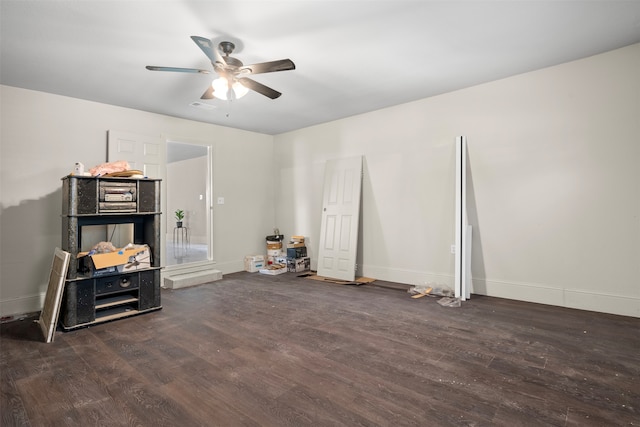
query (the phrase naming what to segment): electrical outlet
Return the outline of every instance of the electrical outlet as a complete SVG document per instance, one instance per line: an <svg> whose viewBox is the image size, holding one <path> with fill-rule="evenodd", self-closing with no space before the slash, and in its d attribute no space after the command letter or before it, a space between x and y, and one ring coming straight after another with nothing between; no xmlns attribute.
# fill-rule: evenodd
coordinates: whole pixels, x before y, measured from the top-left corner
<svg viewBox="0 0 640 427"><path fill-rule="evenodd" d="M456 245L451 245L451 246L450 250L451 254L455 254L456 252Z"/></svg>
<svg viewBox="0 0 640 427"><path fill-rule="evenodd" d="M218 197L217 200L217 204L222 205L226 202L225 201L224 197Z"/></svg>

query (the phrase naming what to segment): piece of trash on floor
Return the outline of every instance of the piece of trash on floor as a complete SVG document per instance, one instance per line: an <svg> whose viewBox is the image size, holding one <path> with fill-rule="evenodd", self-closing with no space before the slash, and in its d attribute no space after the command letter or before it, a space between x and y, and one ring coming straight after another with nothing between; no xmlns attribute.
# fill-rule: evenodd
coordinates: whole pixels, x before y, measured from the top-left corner
<svg viewBox="0 0 640 427"><path fill-rule="evenodd" d="M412 295L411 298L418 299L416 298L421 298L425 296L430 294L432 292L433 288L429 287L430 288L426 288L423 292Z"/></svg>
<svg viewBox="0 0 640 427"><path fill-rule="evenodd" d="M461 302L460 298L450 297L444 297L437 301L441 306L450 307L461 307Z"/></svg>
<svg viewBox="0 0 640 427"><path fill-rule="evenodd" d="M422 296L428 295L431 296L437 296L450 297L454 296L453 290L444 285L431 286L427 285L415 285L408 288L407 292L412 295L412 299L416 295L424 294ZM419 296L415 298L420 298Z"/></svg>

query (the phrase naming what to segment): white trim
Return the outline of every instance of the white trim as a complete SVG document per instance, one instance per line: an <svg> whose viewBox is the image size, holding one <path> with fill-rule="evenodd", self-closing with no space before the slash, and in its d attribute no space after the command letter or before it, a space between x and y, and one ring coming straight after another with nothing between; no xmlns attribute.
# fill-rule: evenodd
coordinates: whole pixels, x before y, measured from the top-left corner
<svg viewBox="0 0 640 427"><path fill-rule="evenodd" d="M490 280L473 279L475 288L477 294L495 297L576 309L640 318L640 298L617 295L604 292L595 292L586 290L562 288L555 286L535 283L513 282Z"/></svg>
<svg viewBox="0 0 640 427"><path fill-rule="evenodd" d="M181 265L167 265L166 243L167 239L166 233L161 233L162 259L162 264L166 270L162 280L164 284L164 277L170 277L176 274L185 274L189 272L197 272L207 268L213 269L217 268L215 260L215 255L213 251L214 246L213 225L213 194L214 186L213 182L214 170L214 143L210 141L172 135L161 134L166 151L168 143L188 144L201 146L207 148L208 166L206 181L206 220L207 228L206 235L208 250L208 256L209 260ZM167 206L168 201L167 190L167 184L162 185L162 209L165 214L162 219L162 230L167 231L166 221L170 221L171 215ZM163 181L167 182L167 178L166 157L162 169L162 177Z"/></svg>
<svg viewBox="0 0 640 427"><path fill-rule="evenodd" d="M7 316L11 316L20 315L28 313L33 313L41 311L44 301L46 293L43 292L39 294L24 296L0 301L0 315L4 317Z"/></svg>
<svg viewBox="0 0 640 427"><path fill-rule="evenodd" d="M466 160L467 146L466 137L460 136L456 138L456 164L455 187L455 251L454 286L455 297L459 298L463 301L470 297L470 281L471 232L468 228L467 208L466 199Z"/></svg>

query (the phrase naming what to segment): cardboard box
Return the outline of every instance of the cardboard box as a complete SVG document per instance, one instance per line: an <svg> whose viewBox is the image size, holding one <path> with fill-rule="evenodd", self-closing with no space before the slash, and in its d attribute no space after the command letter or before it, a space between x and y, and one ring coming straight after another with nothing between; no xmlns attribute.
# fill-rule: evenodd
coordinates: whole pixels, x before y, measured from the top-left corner
<svg viewBox="0 0 640 427"><path fill-rule="evenodd" d="M244 263L245 271L250 272L258 272L260 269L265 267L265 259L264 255L252 255L248 256L245 256Z"/></svg>
<svg viewBox="0 0 640 427"><path fill-rule="evenodd" d="M304 257L302 258L287 258L287 270L290 272L301 272L310 270L310 257Z"/></svg>
<svg viewBox="0 0 640 427"><path fill-rule="evenodd" d="M275 275L283 274L287 272L287 268L285 265L275 264L273 265L259 270L260 274Z"/></svg>
<svg viewBox="0 0 640 427"><path fill-rule="evenodd" d="M79 265L82 265L89 270L89 274L94 277L110 274L124 273L137 270L145 269L151 267L151 253L148 245L134 245L133 247L120 249L114 252L94 254L90 255L90 252L82 252L78 253Z"/></svg>
<svg viewBox="0 0 640 427"><path fill-rule="evenodd" d="M129 262L119 266L119 272L127 272L137 270L145 269L151 267L151 255L150 248L146 245L142 245L143 247L133 256L129 256Z"/></svg>
<svg viewBox="0 0 640 427"><path fill-rule="evenodd" d="M290 242L288 243L287 244L287 248L294 248L305 247L305 243L303 242Z"/></svg>
<svg viewBox="0 0 640 427"><path fill-rule="evenodd" d="M302 246L304 247L288 248L287 249L287 258L302 258L307 257L307 250L306 246Z"/></svg>
<svg viewBox="0 0 640 427"><path fill-rule="evenodd" d="M285 255L282 249L268 249L267 251L267 255L273 257Z"/></svg>
<svg viewBox="0 0 640 427"><path fill-rule="evenodd" d="M268 255L267 258L266 266L281 264L285 266L287 265L286 257L281 255L277 256L272 256Z"/></svg>

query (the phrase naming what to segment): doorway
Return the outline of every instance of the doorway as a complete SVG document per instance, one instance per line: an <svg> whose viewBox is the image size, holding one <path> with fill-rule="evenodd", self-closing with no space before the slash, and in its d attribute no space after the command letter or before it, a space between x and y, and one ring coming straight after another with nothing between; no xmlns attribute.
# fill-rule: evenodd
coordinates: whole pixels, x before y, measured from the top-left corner
<svg viewBox="0 0 640 427"><path fill-rule="evenodd" d="M210 147L206 145L172 141L166 141L166 198L165 263L166 267L193 265L211 262L211 220L210 216L211 166L211 158ZM182 211L182 215L177 214Z"/></svg>

